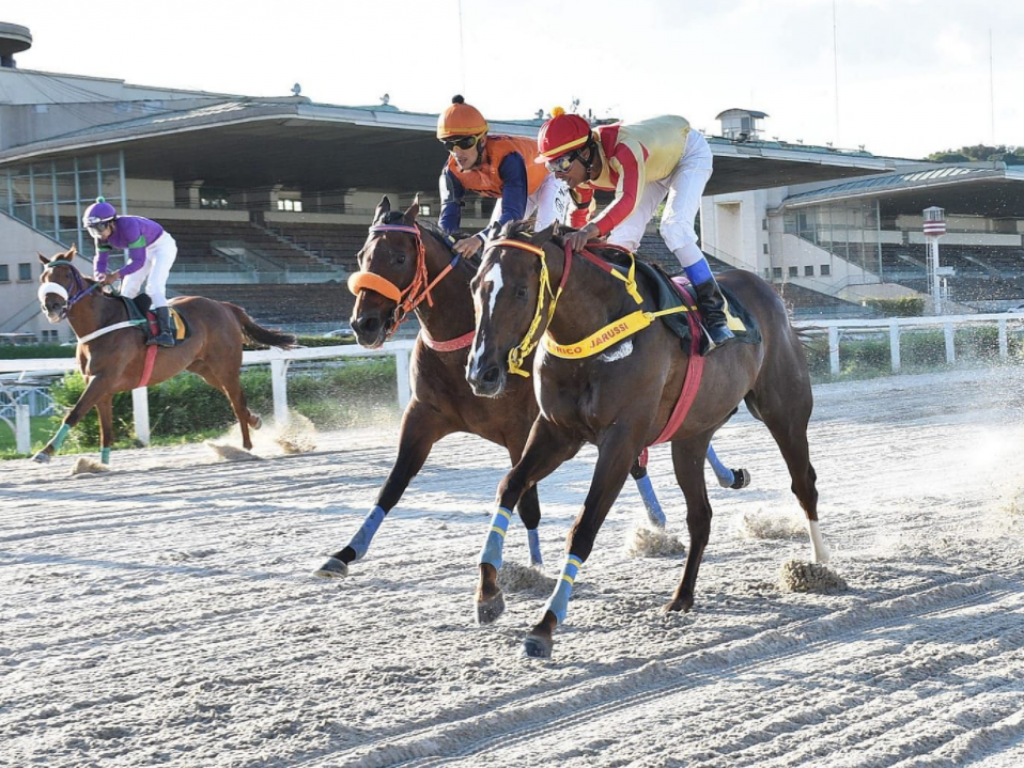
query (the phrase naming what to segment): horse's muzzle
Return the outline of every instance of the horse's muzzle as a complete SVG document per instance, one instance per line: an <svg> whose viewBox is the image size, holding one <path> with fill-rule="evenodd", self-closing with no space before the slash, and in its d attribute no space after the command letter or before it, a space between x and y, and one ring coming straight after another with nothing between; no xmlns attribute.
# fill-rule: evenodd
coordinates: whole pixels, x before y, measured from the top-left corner
<svg viewBox="0 0 1024 768"><path fill-rule="evenodd" d="M350 324L358 342L361 346L372 349L381 347L387 339L390 323L382 320L378 315L363 315L351 319Z"/></svg>
<svg viewBox="0 0 1024 768"><path fill-rule="evenodd" d="M466 378L476 396L494 398L502 394L507 382L507 373L502 366L495 364L484 366L474 366L472 360L467 368Z"/></svg>
<svg viewBox="0 0 1024 768"><path fill-rule="evenodd" d="M67 315L67 304L62 301L56 301L52 303L48 301L41 305L41 309L51 324L55 324L64 320Z"/></svg>

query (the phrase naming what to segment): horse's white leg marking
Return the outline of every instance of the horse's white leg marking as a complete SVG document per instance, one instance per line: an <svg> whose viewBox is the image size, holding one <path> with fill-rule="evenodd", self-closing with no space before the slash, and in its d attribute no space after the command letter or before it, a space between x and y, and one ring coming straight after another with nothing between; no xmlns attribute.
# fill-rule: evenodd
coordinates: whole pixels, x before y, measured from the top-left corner
<svg viewBox="0 0 1024 768"><path fill-rule="evenodd" d="M830 558L830 554L828 546L826 545L820 532L818 521L807 520L807 525L811 543L812 557L812 561L816 563L827 563Z"/></svg>

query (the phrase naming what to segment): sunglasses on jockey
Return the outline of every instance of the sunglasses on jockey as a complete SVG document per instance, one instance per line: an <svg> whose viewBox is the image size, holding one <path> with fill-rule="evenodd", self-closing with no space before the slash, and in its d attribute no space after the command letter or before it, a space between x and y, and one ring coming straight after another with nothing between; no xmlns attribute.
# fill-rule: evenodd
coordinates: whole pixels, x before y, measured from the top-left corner
<svg viewBox="0 0 1024 768"><path fill-rule="evenodd" d="M568 173L574 161L580 157L580 150L578 149L555 158L545 161L545 166L551 173Z"/></svg>
<svg viewBox="0 0 1024 768"><path fill-rule="evenodd" d="M457 148L467 150L477 145L483 134L459 137L442 140L447 152L452 152Z"/></svg>
<svg viewBox="0 0 1024 768"><path fill-rule="evenodd" d="M105 233L108 230L112 227L112 220L106 220L104 221L96 221L98 222L88 224L86 228L87 232L94 238L101 238Z"/></svg>

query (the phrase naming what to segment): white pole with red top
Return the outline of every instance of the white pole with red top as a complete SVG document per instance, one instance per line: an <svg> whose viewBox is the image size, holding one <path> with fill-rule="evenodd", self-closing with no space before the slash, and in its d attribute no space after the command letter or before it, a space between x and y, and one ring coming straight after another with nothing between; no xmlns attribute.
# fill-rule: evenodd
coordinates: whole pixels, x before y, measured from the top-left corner
<svg viewBox="0 0 1024 768"><path fill-rule="evenodd" d="M944 208L932 206L923 210L923 229L929 253L928 264L931 280L932 294L935 314L942 314L942 301L939 271L939 238L946 233L946 224Z"/></svg>

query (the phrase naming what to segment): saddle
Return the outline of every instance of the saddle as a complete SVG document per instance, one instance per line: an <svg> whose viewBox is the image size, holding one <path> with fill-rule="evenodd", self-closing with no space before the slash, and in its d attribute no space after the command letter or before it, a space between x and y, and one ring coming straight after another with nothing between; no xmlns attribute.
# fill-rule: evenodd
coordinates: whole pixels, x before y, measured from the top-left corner
<svg viewBox="0 0 1024 768"><path fill-rule="evenodd" d="M648 288L647 294L655 300L657 311L676 308L685 305L692 312L697 312L695 291L685 274L672 278L659 266L636 258L636 270ZM718 284L727 302L726 312L728 325L735 335L738 342L756 344L761 343L761 334L753 317L730 290L720 283ZM660 320L676 335L681 339L685 349L689 349L691 334L685 311L661 316ZM618 251L611 249L601 249L601 256L616 266L628 267L625 255L617 255ZM700 354L705 354L707 350L707 336L705 332L700 345ZM703 322L698 312L697 316L703 328Z"/></svg>
<svg viewBox="0 0 1024 768"><path fill-rule="evenodd" d="M147 340L156 336L159 332L154 314L150 310L152 299L146 293L141 293L134 300L123 296L117 296L124 304L128 313L129 321L136 324L146 335ZM177 343L189 337L190 331L183 317L172 307L168 307L175 341Z"/></svg>

